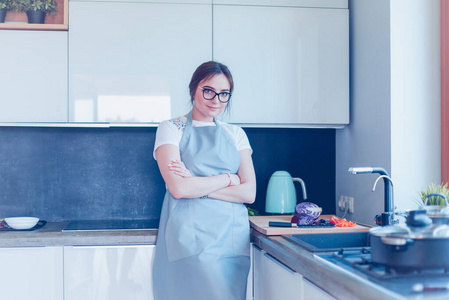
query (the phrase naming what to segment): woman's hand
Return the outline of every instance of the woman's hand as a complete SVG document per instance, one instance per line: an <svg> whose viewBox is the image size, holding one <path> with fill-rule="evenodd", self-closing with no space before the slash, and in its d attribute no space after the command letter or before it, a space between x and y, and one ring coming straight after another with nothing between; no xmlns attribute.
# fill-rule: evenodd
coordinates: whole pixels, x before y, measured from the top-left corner
<svg viewBox="0 0 449 300"><path fill-rule="evenodd" d="M241 184L240 177L238 175L234 174L230 174L228 173L230 176L230 186L234 186L239 185Z"/></svg>
<svg viewBox="0 0 449 300"><path fill-rule="evenodd" d="M182 161L178 160L172 160L172 161L168 166L170 170L171 171L175 174L184 178L191 177L193 177L192 176L191 172L187 169Z"/></svg>

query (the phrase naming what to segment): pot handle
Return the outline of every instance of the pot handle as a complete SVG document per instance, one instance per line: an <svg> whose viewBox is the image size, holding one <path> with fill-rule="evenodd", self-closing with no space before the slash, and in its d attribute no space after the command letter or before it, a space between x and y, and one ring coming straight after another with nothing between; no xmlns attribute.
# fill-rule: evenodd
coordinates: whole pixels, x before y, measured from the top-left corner
<svg viewBox="0 0 449 300"><path fill-rule="evenodd" d="M403 251L407 249L408 247L414 243L414 240L410 238L387 237L386 237L381 237L380 239L382 243L383 244L389 246L395 251Z"/></svg>
<svg viewBox="0 0 449 300"><path fill-rule="evenodd" d="M444 199L445 201L445 205L446 207L449 206L447 198L445 195L438 193L433 193L428 195L427 195L426 199L425 197L424 205L427 205L428 199L432 197L440 197Z"/></svg>

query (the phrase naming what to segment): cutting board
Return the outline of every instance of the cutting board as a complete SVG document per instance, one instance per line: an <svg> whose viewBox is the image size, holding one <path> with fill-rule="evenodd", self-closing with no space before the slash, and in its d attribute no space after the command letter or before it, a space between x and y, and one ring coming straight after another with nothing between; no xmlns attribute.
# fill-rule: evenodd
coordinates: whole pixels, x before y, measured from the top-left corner
<svg viewBox="0 0 449 300"><path fill-rule="evenodd" d="M331 233L354 232L365 232L369 231L369 227L357 224L355 227L347 227L307 228L281 227L268 227L269 221L290 222L293 215L281 215L277 216L250 216L249 218L251 226L256 230L266 235L278 235L301 234ZM322 215L320 219L328 219L333 215Z"/></svg>

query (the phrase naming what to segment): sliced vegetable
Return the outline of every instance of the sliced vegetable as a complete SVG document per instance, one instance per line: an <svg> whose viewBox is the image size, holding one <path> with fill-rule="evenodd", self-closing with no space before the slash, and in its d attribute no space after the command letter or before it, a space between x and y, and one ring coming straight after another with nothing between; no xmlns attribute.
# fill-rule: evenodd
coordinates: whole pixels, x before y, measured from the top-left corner
<svg viewBox="0 0 449 300"><path fill-rule="evenodd" d="M335 224L336 227L355 227L356 225L356 223L351 221L342 220Z"/></svg>
<svg viewBox="0 0 449 300"><path fill-rule="evenodd" d="M355 227L356 225L356 223L351 221L348 221L344 218L340 218L336 216L332 216L329 221L332 223L334 223L336 227Z"/></svg>
<svg viewBox="0 0 449 300"><path fill-rule="evenodd" d="M312 225L313 223L316 219L312 217L306 215L302 215L296 214L292 217L291 223L295 223L299 225Z"/></svg>
<svg viewBox="0 0 449 300"><path fill-rule="evenodd" d="M313 224L314 225L331 225L331 224L333 225L330 221L323 219L318 219L314 221Z"/></svg>
<svg viewBox="0 0 449 300"><path fill-rule="evenodd" d="M335 224L339 222L338 221L342 220L342 219L336 216L332 216L329 220L330 222Z"/></svg>

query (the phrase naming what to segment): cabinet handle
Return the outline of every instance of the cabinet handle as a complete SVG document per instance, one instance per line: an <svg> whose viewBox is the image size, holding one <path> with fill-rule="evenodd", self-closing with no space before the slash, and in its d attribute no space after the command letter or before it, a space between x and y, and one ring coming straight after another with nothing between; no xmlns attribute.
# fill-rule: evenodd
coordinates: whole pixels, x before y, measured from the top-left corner
<svg viewBox="0 0 449 300"><path fill-rule="evenodd" d="M279 265L280 266L285 269L292 274L298 273L292 269L284 264L274 257L265 251L262 250L265 256L275 263Z"/></svg>
<svg viewBox="0 0 449 300"><path fill-rule="evenodd" d="M104 249L123 248L147 248L145 247L152 248L156 246L154 245L87 245L83 246L79 245L75 245L73 246L67 246L65 247L70 247L76 249L85 249L98 248Z"/></svg>

